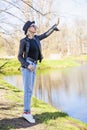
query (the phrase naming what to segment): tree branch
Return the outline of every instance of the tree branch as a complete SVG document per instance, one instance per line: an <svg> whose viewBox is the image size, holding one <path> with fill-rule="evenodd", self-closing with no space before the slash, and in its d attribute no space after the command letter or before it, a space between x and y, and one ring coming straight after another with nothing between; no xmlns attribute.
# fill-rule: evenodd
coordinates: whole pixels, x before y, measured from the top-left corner
<svg viewBox="0 0 87 130"><path fill-rule="evenodd" d="M5 2L9 4L18 9L24 14L24 11L19 8L21 7L16 6L14 1L14 3L13 3L6 0L2 0ZM4 9L7 10L9 9Z"/></svg>
<svg viewBox="0 0 87 130"><path fill-rule="evenodd" d="M22 19L15 15L9 12L4 10L0 10L0 11L8 14L14 17L23 22L24 22Z"/></svg>
<svg viewBox="0 0 87 130"><path fill-rule="evenodd" d="M26 1L22 0L21 0L22 2L31 8L38 13L43 16L45 16L51 13L52 12L44 13L43 13L36 9L28 3Z"/></svg>

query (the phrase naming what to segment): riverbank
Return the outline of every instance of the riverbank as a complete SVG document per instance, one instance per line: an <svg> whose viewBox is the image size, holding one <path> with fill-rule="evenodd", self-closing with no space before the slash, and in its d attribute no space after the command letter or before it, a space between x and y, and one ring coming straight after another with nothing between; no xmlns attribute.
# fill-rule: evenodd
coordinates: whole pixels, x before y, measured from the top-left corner
<svg viewBox="0 0 87 130"><path fill-rule="evenodd" d="M0 77L0 114L0 129L3 130L25 130L23 129L28 130L87 130L87 124L86 124L82 122L77 120L70 117L65 113L64 113L59 110L57 110L51 106L33 97L32 100L32 113L34 116L36 120L36 124L33 124L33 125L29 123L21 117L23 110L23 92L11 85L10 85L4 81Z"/></svg>
<svg viewBox="0 0 87 130"><path fill-rule="evenodd" d="M52 69L63 69L71 67L78 66L83 63L87 62L87 56L85 55L79 55L81 56L70 57L72 56L68 57L63 57L62 59L58 60L45 60L43 59L41 63L38 62L37 70L41 70ZM7 74L10 73L8 74L12 73L16 74L20 73L20 64L18 60L16 59L18 58L14 59L10 59L0 58L0 72Z"/></svg>
<svg viewBox="0 0 87 130"><path fill-rule="evenodd" d="M3 130L24 130L87 130L87 124L70 117L65 113L64 113L59 110L57 110L51 106L33 97L32 100L32 113L34 116L36 120L36 124L34 124L32 125L25 120L21 117L23 110L23 92L20 90L11 85L10 85L4 81L3 82L2 76L0 76L0 129ZM82 61L86 61L86 59L87 57L81 59L81 57L77 58L76 59L72 57L73 58L67 58L57 61L43 61L40 66L40 63L38 66L38 70L43 70L47 68L64 68L73 66L80 65L78 62L79 60ZM16 60L18 59L0 59L0 64L1 68L0 71L1 75L5 74L17 74L21 72L17 70L21 69L20 68L20 63Z"/></svg>
<svg viewBox="0 0 87 130"><path fill-rule="evenodd" d="M87 61L87 56L81 56L77 57L65 57L59 60L42 60L42 61L40 64L38 61L38 65L37 70L41 70L52 69L61 69L70 67L77 66L81 64L81 62ZM0 57L0 70L1 72L6 74L7 72L7 74L10 73L15 73L13 74L17 73L17 74L21 72L17 70L20 70L20 64L18 60L16 59L1 59Z"/></svg>

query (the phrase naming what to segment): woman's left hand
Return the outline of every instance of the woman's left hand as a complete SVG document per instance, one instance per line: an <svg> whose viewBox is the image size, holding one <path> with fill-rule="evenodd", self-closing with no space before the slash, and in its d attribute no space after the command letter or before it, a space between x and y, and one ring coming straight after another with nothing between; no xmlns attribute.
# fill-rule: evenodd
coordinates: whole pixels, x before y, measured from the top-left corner
<svg viewBox="0 0 87 130"><path fill-rule="evenodd" d="M56 24L55 23L55 27L54 30L57 31L61 31L58 29L59 21L59 17L58 20Z"/></svg>
<svg viewBox="0 0 87 130"><path fill-rule="evenodd" d="M59 17L57 22L56 25L57 27L59 24L60 20Z"/></svg>

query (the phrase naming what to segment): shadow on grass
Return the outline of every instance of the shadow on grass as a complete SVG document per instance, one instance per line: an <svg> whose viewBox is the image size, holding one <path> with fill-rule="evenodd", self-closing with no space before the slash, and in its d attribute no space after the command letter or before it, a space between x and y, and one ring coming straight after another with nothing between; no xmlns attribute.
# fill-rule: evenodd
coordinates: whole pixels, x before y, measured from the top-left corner
<svg viewBox="0 0 87 130"><path fill-rule="evenodd" d="M17 118L13 118L11 119L5 118L1 120L0 121L0 129L3 130L10 130L12 128L16 129L21 128L26 128L34 126L38 124L43 123L49 120L53 119L54 120L59 117L64 117L69 116L67 114L59 112L53 112L55 113L48 112L43 113L34 115L35 120L36 118L36 123L35 124L31 124L21 117Z"/></svg>
<svg viewBox="0 0 87 130"><path fill-rule="evenodd" d="M36 124L31 124L29 123L21 117L17 118L13 118L11 119L5 118L1 120L0 121L0 130L9 130L13 128L14 129L24 128L31 127Z"/></svg>
<svg viewBox="0 0 87 130"><path fill-rule="evenodd" d="M6 102L6 105L2 103L0 103L0 107L1 105L0 110L0 111L7 110L12 110L10 109L15 108L15 105L13 103L10 107ZM24 106L21 104L17 104L20 108Z"/></svg>
<svg viewBox="0 0 87 130"><path fill-rule="evenodd" d="M68 114L61 112L44 112L46 113L37 114L34 116L37 121L38 122L42 123L52 119L55 120L59 117L64 117L68 116Z"/></svg>
<svg viewBox="0 0 87 130"><path fill-rule="evenodd" d="M8 88L2 87L0 85L0 89L8 90Z"/></svg>

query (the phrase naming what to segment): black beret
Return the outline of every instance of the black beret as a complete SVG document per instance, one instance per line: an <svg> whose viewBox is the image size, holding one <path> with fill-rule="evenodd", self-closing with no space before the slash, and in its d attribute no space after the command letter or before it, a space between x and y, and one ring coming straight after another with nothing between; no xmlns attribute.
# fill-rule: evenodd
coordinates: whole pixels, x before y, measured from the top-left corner
<svg viewBox="0 0 87 130"><path fill-rule="evenodd" d="M27 21L24 25L23 27L23 31L25 31L25 35L26 34L29 27L33 24L35 24L35 21Z"/></svg>

